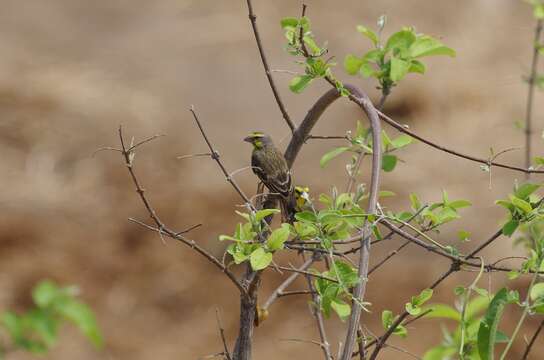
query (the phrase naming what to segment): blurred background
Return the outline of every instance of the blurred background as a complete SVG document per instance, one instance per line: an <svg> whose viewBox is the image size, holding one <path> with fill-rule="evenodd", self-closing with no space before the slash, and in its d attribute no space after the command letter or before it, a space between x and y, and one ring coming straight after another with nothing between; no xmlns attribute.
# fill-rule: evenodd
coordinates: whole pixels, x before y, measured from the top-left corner
<svg viewBox="0 0 544 360"><path fill-rule="evenodd" d="M24 310L31 305L30 289L43 278L80 286L82 298L94 308L106 341L106 348L98 353L74 328L64 328L59 345L45 357L49 359L194 359L222 350L215 319L215 307L220 308L228 339L232 344L237 332L238 298L236 289L217 270L185 246L172 241L161 242L160 237L127 221L128 216L148 220L118 153L104 152L91 156L98 147L118 145L117 128L122 123L127 137L139 139L156 134L168 134L140 149L135 158L136 170L161 218L171 227L179 230L196 223L204 224L190 236L220 257L226 244L218 242L217 235L233 233L240 201L212 161L206 158L176 160L176 156L207 151L187 108L193 103L208 133L230 171L249 165L250 147L241 140L250 130L268 131L284 149L290 134L277 108L263 72L248 18L245 1L163 0L120 0L98 1L70 0L31 1L1 0L0 21L0 282L0 309ZM379 0L335 1L306 0L317 38L329 42L330 53L341 64L346 53L364 54L371 44L354 30L358 23L373 27L380 14L387 14L386 36L408 24L439 39L457 51L457 58L429 58L426 76L410 74L390 97L384 111L422 135L454 149L486 158L492 146L496 151L525 144L523 134L513 123L523 118L527 88L522 78L529 72L534 23L530 6L518 0L407 1ZM437 151L416 143L400 152L403 161L393 173L383 173L382 189L394 191L398 195L381 203L395 212L409 207L408 194L415 191L425 201L438 201L444 188L452 198L468 198L475 205L462 211L463 219L449 224L436 239L457 244L456 234L461 229L472 232L471 248L494 232L506 215L493 201L506 195L523 175L492 168L492 187L478 165ZM363 321L376 335L381 333L380 313L385 307L400 313L409 297L429 285L449 264L414 247L405 250L369 280L368 293L373 313L363 315ZM270 318L255 331L255 359L313 359L321 355L318 346L285 339L318 339L306 297L281 298L270 309ZM253 1L268 58L273 70L299 70L285 50L279 22L283 16L299 16L301 1ZM312 141L302 150L293 170L297 182L309 185L314 196L346 185L345 157L333 161L325 170L319 167L320 156L339 142ZM342 135L363 118L359 110L348 102L337 102L322 119L313 134ZM274 75L292 118L299 123L315 99L329 87L316 81L303 95L293 95L287 88L291 75L279 72ZM410 327L408 339L391 341L419 355L440 342L439 320L423 320ZM469 283L474 273L454 275L436 290L434 300L453 303L453 286ZM535 94L535 153L542 153L542 93ZM491 260L517 253L509 239L503 238L486 255ZM373 82L347 76L339 65L336 76L365 88L375 100L379 95ZM344 325L334 317L326 323L335 349L344 336ZM235 176L247 193L254 193L257 179L248 170ZM264 299L283 277L271 271L265 277L260 297ZM372 249L373 264L399 244L397 239ZM495 292L505 280L505 274L484 277L481 285ZM506 153L499 161L523 165L523 150ZM518 313L507 313L503 331L510 332ZM409 356L386 349L382 359L403 359ZM530 318L521 334L531 336L538 322ZM544 357L543 341L538 341L531 358ZM518 359L524 345L519 340L510 355ZM284 264L300 261L294 256L277 259ZM512 285L524 291L528 283L522 279ZM9 359L31 359L27 354L15 353ZM368 167L363 168L362 182L368 181ZM291 289L303 288L302 280Z"/></svg>

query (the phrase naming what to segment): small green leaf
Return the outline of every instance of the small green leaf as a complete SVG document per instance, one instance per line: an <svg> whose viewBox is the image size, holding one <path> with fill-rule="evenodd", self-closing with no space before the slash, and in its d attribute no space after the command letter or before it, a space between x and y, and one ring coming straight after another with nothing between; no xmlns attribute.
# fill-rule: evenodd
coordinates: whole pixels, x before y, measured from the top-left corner
<svg viewBox="0 0 544 360"><path fill-rule="evenodd" d="M388 310L384 310L382 313L381 320L382 318L382 324L385 330L388 330L391 325L393 322L393 315L392 311Z"/></svg>
<svg viewBox="0 0 544 360"><path fill-rule="evenodd" d="M394 148L399 149L408 145L412 143L413 142L413 138L411 136L404 134L403 134L398 137L392 140L391 143L391 144Z"/></svg>
<svg viewBox="0 0 544 360"><path fill-rule="evenodd" d="M417 60L413 60L410 62L410 66L408 72L411 73L415 73L424 74L426 70L426 69L425 65L421 62Z"/></svg>
<svg viewBox="0 0 544 360"><path fill-rule="evenodd" d="M410 55L415 58L424 57L424 56L445 55L455 57L456 55L454 50L446 46L436 39L435 39L430 36L425 35L419 37L411 44L410 49Z"/></svg>
<svg viewBox="0 0 544 360"><path fill-rule="evenodd" d="M455 209L458 209L471 206L472 204L470 201L466 200L454 200L456 201L449 202L448 205L449 206Z"/></svg>
<svg viewBox="0 0 544 360"><path fill-rule="evenodd" d="M261 247L259 247L251 253L250 258L250 262L251 266L254 271L258 271L263 269L267 267L271 262L273 257L271 253L265 252L265 250Z"/></svg>
<svg viewBox="0 0 544 360"><path fill-rule="evenodd" d="M464 230L460 230L458 233L458 237L461 241L465 242L470 240L471 234L470 232Z"/></svg>
<svg viewBox="0 0 544 360"><path fill-rule="evenodd" d="M58 306L58 312L76 325L80 330L91 342L96 348L101 348L103 344L103 339L97 324L93 313L87 305L72 299L63 303Z"/></svg>
<svg viewBox="0 0 544 360"><path fill-rule="evenodd" d="M280 213L281 211L277 209L264 209L257 211L255 214L255 221L258 223L268 216L274 214Z"/></svg>
<svg viewBox="0 0 544 360"><path fill-rule="evenodd" d="M389 50L394 49L406 50L416 41L416 37L412 29L406 29L395 33L390 36L386 44L385 49Z"/></svg>
<svg viewBox="0 0 544 360"><path fill-rule="evenodd" d="M421 307L414 305L410 303L406 303L405 308L408 313L413 316L415 316L419 315L422 311Z"/></svg>
<svg viewBox="0 0 544 360"><path fill-rule="evenodd" d="M544 282L542 282L534 285L531 289L530 293L530 297L532 301L536 301L538 299L544 299Z"/></svg>
<svg viewBox="0 0 544 360"><path fill-rule="evenodd" d="M417 194L413 193L412 192L409 196L411 204L412 209L415 211L419 210L422 206L422 205Z"/></svg>
<svg viewBox="0 0 544 360"><path fill-rule="evenodd" d="M56 284L49 280L45 280L40 282L32 291L32 296L35 303L38 307L43 308L47 307L53 304L59 297L64 295L61 290Z"/></svg>
<svg viewBox="0 0 544 360"><path fill-rule="evenodd" d="M540 184L528 183L523 183L515 192L515 197L525 200L533 193L540 188Z"/></svg>
<svg viewBox="0 0 544 360"><path fill-rule="evenodd" d="M410 62L401 59L396 57L392 57L391 60L390 77L391 81L392 81L396 83L403 79L406 74L407 74L410 67Z"/></svg>
<svg viewBox="0 0 544 360"><path fill-rule="evenodd" d="M290 229L288 224L282 224L281 228L274 230L271 234L267 240L267 245L269 249L273 251L277 250L282 249L285 241L287 241L288 237L289 237Z"/></svg>
<svg viewBox="0 0 544 360"><path fill-rule="evenodd" d="M533 210L531 205L526 201L521 199L514 196L510 196L510 199L513 205L517 208L521 210L525 213L527 214Z"/></svg>
<svg viewBox="0 0 544 360"><path fill-rule="evenodd" d="M332 150L323 155L320 161L320 165L321 167L325 167L329 161L350 149L349 147L337 147L339 148L335 148Z"/></svg>
<svg viewBox="0 0 544 360"><path fill-rule="evenodd" d="M389 154L385 154L382 158L382 168L385 172L389 172L393 171L396 166L398 158L394 155Z"/></svg>
<svg viewBox="0 0 544 360"><path fill-rule="evenodd" d="M377 46L379 39L378 41L378 37L375 32L364 26L360 25L359 24L356 28L358 32L359 32L364 35L371 40L374 46Z"/></svg>
<svg viewBox="0 0 544 360"><path fill-rule="evenodd" d="M512 219L502 226L502 233L506 236L510 236L515 232L519 225L519 222L516 220Z"/></svg>
<svg viewBox="0 0 544 360"><path fill-rule="evenodd" d="M296 18L290 17L286 17L281 20L280 24L283 29L290 28L295 28L298 26L299 22L300 21Z"/></svg>
<svg viewBox="0 0 544 360"><path fill-rule="evenodd" d="M351 54L349 54L345 57L344 62L344 67L347 73L351 75L356 75L359 71L360 68L363 63L363 60Z"/></svg>
<svg viewBox="0 0 544 360"><path fill-rule="evenodd" d="M306 222L314 223L317 222L317 217L313 212L307 211L303 211L295 214L295 218L299 221Z"/></svg>
<svg viewBox="0 0 544 360"><path fill-rule="evenodd" d="M376 75L377 72L375 70L370 63L363 62L360 68L359 72L364 78L368 78Z"/></svg>
<svg viewBox="0 0 544 360"><path fill-rule="evenodd" d="M459 311L448 305L444 304L431 304L421 309L424 311L431 309L432 311L425 315L426 318L442 318L455 320L460 322L461 316Z"/></svg>
<svg viewBox="0 0 544 360"><path fill-rule="evenodd" d="M312 81L313 77L309 75L300 75L302 76L297 76L293 78L290 82L289 86L290 90L297 94L302 92Z"/></svg>
<svg viewBox="0 0 544 360"><path fill-rule="evenodd" d="M341 320L344 321L348 318L351 312L351 308L350 305L340 300L336 299L331 302L331 306L333 310L337 313Z"/></svg>

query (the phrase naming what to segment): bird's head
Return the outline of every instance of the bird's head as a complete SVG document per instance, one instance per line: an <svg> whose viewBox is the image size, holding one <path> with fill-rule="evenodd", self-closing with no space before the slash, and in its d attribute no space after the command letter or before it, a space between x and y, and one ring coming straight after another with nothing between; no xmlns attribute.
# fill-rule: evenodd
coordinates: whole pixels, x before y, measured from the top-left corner
<svg viewBox="0 0 544 360"><path fill-rule="evenodd" d="M251 143L255 149L261 149L265 147L267 145L271 145L272 143L271 137L261 132L256 131L251 133L246 137L245 136L244 141Z"/></svg>

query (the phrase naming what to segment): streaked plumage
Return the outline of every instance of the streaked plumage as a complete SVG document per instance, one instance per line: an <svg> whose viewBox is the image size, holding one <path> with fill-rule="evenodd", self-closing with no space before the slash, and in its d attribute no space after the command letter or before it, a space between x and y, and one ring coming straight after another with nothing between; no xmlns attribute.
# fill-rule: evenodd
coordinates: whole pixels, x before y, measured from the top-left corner
<svg viewBox="0 0 544 360"><path fill-rule="evenodd" d="M268 189L272 193L279 194L285 219L291 219L294 207L293 190L291 172L283 155L274 145L270 136L260 132L253 132L243 140L252 144L253 148L251 159L252 170Z"/></svg>

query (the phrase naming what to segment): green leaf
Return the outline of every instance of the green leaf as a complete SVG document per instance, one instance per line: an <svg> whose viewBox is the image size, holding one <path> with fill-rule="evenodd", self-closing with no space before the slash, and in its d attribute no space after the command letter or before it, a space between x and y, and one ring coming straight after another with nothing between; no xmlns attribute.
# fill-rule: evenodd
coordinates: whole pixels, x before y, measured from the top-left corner
<svg viewBox="0 0 544 360"><path fill-rule="evenodd" d="M413 60L410 62L410 66L408 72L411 73L415 73L424 74L426 70L426 69L425 65L421 62L417 60Z"/></svg>
<svg viewBox="0 0 544 360"><path fill-rule="evenodd" d="M405 306L406 311L410 314L410 315L415 316L419 315L422 311L421 307L417 306L410 303L406 303Z"/></svg>
<svg viewBox="0 0 544 360"><path fill-rule="evenodd" d="M413 193L412 192L409 196L411 204L412 209L415 211L419 210L422 206L422 205L417 194Z"/></svg>
<svg viewBox="0 0 544 360"><path fill-rule="evenodd" d="M392 140L391 143L391 144L394 148L399 149L408 145L412 143L413 142L413 138L411 136L404 134L403 134L398 137Z"/></svg>
<svg viewBox="0 0 544 360"><path fill-rule="evenodd" d="M544 4L543 4L538 3L534 5L533 14L534 18L540 20L544 19Z"/></svg>
<svg viewBox="0 0 544 360"><path fill-rule="evenodd" d="M313 77L309 75L300 75L302 76L297 76L293 78L290 82L289 86L290 90L297 94L302 92L312 81Z"/></svg>
<svg viewBox="0 0 544 360"><path fill-rule="evenodd" d="M531 289L530 293L530 297L532 301L536 301L538 299L544 299L544 282L542 282L534 285Z"/></svg>
<svg viewBox="0 0 544 360"><path fill-rule="evenodd" d="M515 232L519 225L519 222L516 220L512 219L505 224L504 224L502 228L502 232L505 236L509 236L509 237Z"/></svg>
<svg viewBox="0 0 544 360"><path fill-rule="evenodd" d="M387 331L393 322L393 315L392 311L388 310L384 310L381 317L382 321L383 328Z"/></svg>
<svg viewBox="0 0 544 360"><path fill-rule="evenodd" d="M456 321L460 321L461 317L459 311L448 305L444 304L432 304L422 308L423 312L430 309L433 310L426 315L425 314L425 318L440 318L451 319Z"/></svg>
<svg viewBox="0 0 544 360"><path fill-rule="evenodd" d="M91 342L96 348L101 348L103 344L102 336L96 322L94 314L87 305L75 300L71 299L59 305L57 310L67 319L75 324L80 330Z"/></svg>
<svg viewBox="0 0 544 360"><path fill-rule="evenodd" d="M395 33L389 37L385 47L386 50L397 49L406 50L416 41L416 37L414 33L411 29L406 29Z"/></svg>
<svg viewBox="0 0 544 360"><path fill-rule="evenodd" d="M433 290L429 288L422 290L420 294L414 298L412 298L412 303L419 306L423 305L426 302L431 298L433 294Z"/></svg>
<svg viewBox="0 0 544 360"><path fill-rule="evenodd" d="M389 172L393 171L396 166L398 158L394 155L389 154L385 154L382 158L382 170Z"/></svg>
<svg viewBox="0 0 544 360"><path fill-rule="evenodd" d="M470 201L466 200L454 200L456 201L449 202L448 205L449 206L455 209L458 209L471 206L472 204Z"/></svg>
<svg viewBox="0 0 544 360"><path fill-rule="evenodd" d="M340 300L336 299L331 302L331 306L333 310L337 313L341 320L344 321L348 318L351 312L351 308L350 305Z"/></svg>
<svg viewBox="0 0 544 360"><path fill-rule="evenodd" d="M371 64L364 62L361 65L359 72L364 78L372 77L372 76L376 75L377 72L374 69Z"/></svg>
<svg viewBox="0 0 544 360"><path fill-rule="evenodd" d="M286 17L281 20L280 24L283 29L290 28L295 28L298 26L299 22L300 21L296 18L292 17Z"/></svg>
<svg viewBox="0 0 544 360"><path fill-rule="evenodd" d="M316 216L313 212L307 211L303 211L295 214L295 218L299 221L306 222L314 223L318 220Z"/></svg>
<svg viewBox="0 0 544 360"><path fill-rule="evenodd" d="M374 49L369 51L363 56L362 60L374 63L379 63L383 57L385 52L381 49Z"/></svg>
<svg viewBox="0 0 544 360"><path fill-rule="evenodd" d="M360 25L359 24L356 28L358 32L359 32L371 40L374 46L377 46L379 39L378 41L378 37L375 32L364 26Z"/></svg>
<svg viewBox="0 0 544 360"><path fill-rule="evenodd" d="M445 55L455 57L456 55L454 50L444 45L439 41L435 39L430 36L425 35L417 38L411 45L409 51L411 56L415 58L424 57L424 56Z"/></svg>
<svg viewBox="0 0 544 360"><path fill-rule="evenodd" d="M431 349L424 354L423 359L424 360L440 360L449 359L452 355L456 354L457 350L456 348L441 345Z"/></svg>
<svg viewBox="0 0 544 360"><path fill-rule="evenodd" d="M290 233L290 229L288 224L282 224L281 228L274 230L271 234L267 240L267 245L269 249L273 251L278 250L283 248L284 243L288 238Z"/></svg>
<svg viewBox="0 0 544 360"><path fill-rule="evenodd" d="M514 196L510 196L510 199L513 205L517 208L521 210L525 213L527 214L531 212L533 210L531 205L526 201L521 199Z"/></svg>
<svg viewBox="0 0 544 360"><path fill-rule="evenodd" d="M350 149L349 147L337 147L339 148L335 148L332 150L323 155L320 161L320 165L321 167L325 167L329 161Z"/></svg>
<svg viewBox="0 0 544 360"><path fill-rule="evenodd" d="M515 192L515 197L525 200L533 193L540 188L540 184L528 183L523 183Z"/></svg>
<svg viewBox="0 0 544 360"><path fill-rule="evenodd" d="M410 62L396 57L392 57L391 60L390 77L391 81L395 82L396 83L403 79L406 74L407 74L410 67Z"/></svg>
<svg viewBox="0 0 544 360"><path fill-rule="evenodd" d="M351 54L349 54L345 57L344 62L344 67L347 73L351 75L356 75L359 71L360 68L364 61L362 59L355 56Z"/></svg>
<svg viewBox="0 0 544 360"><path fill-rule="evenodd" d="M277 209L264 209L257 211L255 214L255 221L258 223L268 216L274 214L280 213L281 211Z"/></svg>
<svg viewBox="0 0 544 360"><path fill-rule="evenodd" d="M45 280L36 285L32 292L32 297L34 302L38 307L43 308L47 307L53 304L59 297L64 295L60 288L56 284L49 280Z"/></svg>
<svg viewBox="0 0 544 360"><path fill-rule="evenodd" d="M460 230L458 233L458 237L461 241L465 242L470 240L471 234L470 232L464 230Z"/></svg>
<svg viewBox="0 0 544 360"><path fill-rule="evenodd" d="M505 305L509 303L508 296L508 289L503 288L498 291L489 305L485 315L480 324L477 339L479 353L482 360L494 360L494 349L498 327Z"/></svg>
<svg viewBox="0 0 544 360"><path fill-rule="evenodd" d="M267 267L271 262L273 257L271 253L267 253L262 247L259 247L251 253L250 258L250 262L251 266L254 271L258 271L263 269Z"/></svg>

